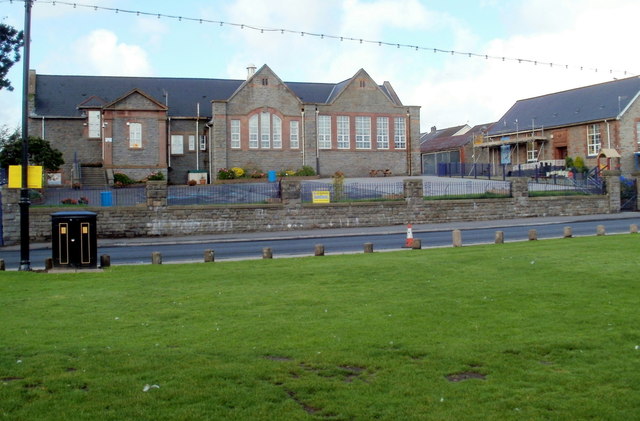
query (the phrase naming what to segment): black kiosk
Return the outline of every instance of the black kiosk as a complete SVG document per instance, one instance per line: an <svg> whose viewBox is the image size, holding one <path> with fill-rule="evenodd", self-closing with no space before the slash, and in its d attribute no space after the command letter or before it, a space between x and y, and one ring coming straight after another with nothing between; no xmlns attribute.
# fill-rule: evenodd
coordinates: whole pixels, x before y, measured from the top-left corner
<svg viewBox="0 0 640 421"><path fill-rule="evenodd" d="M52 258L54 267L97 268L97 236L96 223L97 213L86 211L68 211L66 212L58 212L51 215L52 221Z"/></svg>

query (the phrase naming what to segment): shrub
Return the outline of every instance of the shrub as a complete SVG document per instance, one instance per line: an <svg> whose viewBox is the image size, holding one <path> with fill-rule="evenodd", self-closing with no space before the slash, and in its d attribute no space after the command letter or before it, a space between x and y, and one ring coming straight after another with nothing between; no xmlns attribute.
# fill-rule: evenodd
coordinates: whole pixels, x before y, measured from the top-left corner
<svg viewBox="0 0 640 421"><path fill-rule="evenodd" d="M165 179L164 174L161 172L156 172L147 177L147 180L152 181L161 181Z"/></svg>
<svg viewBox="0 0 640 421"><path fill-rule="evenodd" d="M239 178L245 175L245 170L239 167L234 167L230 170L233 171L235 178Z"/></svg>
<svg viewBox="0 0 640 421"><path fill-rule="evenodd" d="M300 176L314 176L316 175L315 170L311 167L307 165L306 165L299 169L298 169L295 175Z"/></svg>
<svg viewBox="0 0 640 421"><path fill-rule="evenodd" d="M236 178L234 170L230 170L225 168L222 168L218 170L217 178L223 180L233 179Z"/></svg>
<svg viewBox="0 0 640 421"><path fill-rule="evenodd" d="M585 169L584 160L583 158L578 156L574 160L574 165L575 169L579 172L583 172Z"/></svg>
<svg viewBox="0 0 640 421"><path fill-rule="evenodd" d="M124 186L130 185L135 183L135 181L125 174L121 173L115 173L114 176L114 184L121 187Z"/></svg>

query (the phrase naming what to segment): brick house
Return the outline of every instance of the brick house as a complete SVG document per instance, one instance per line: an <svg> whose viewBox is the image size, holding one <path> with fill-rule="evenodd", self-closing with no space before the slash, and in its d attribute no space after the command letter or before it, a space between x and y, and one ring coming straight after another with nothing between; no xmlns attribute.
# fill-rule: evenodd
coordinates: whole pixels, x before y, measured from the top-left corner
<svg viewBox="0 0 640 421"><path fill-rule="evenodd" d="M502 165L535 164L543 161L562 165L566 157L581 157L589 169L599 165L604 169L619 169L623 175L629 175L640 170L640 77L632 77L517 101L489 130L483 142L476 145L484 161L493 164L493 169Z"/></svg>
<svg viewBox="0 0 640 421"><path fill-rule="evenodd" d="M467 125L456 126L444 129L437 129L433 126L431 131L421 135L421 142L420 147L421 151L422 173L426 175L444 175L439 170L442 164L469 164L477 162L478 158L475 154L474 142L481 140L486 135L488 128L494 123L487 123L471 127Z"/></svg>
<svg viewBox="0 0 640 421"><path fill-rule="evenodd" d="M337 83L284 82L265 64L258 70L250 65L246 80L211 79L40 75L31 70L29 134L43 137L63 152L65 161L62 171L63 185L73 182L79 167L101 169L106 175L119 172L138 180L158 171L167 174L170 183L185 184L191 172L213 179L220 168L249 167L264 171L293 169L309 166L326 177L340 170L348 176L366 176L373 169L388 169L394 174L420 174L419 132L420 122L419 106L404 106L388 81L379 86L362 68L350 79Z"/></svg>

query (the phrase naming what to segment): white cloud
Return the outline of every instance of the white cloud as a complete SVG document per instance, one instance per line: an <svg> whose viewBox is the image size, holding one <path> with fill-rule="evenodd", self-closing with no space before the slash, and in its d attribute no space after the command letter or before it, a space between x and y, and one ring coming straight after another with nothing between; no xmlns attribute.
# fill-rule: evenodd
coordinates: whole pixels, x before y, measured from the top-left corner
<svg viewBox="0 0 640 421"><path fill-rule="evenodd" d="M77 61L81 69L90 74L101 75L136 76L148 76L153 74L148 59L146 51L140 46L123 43L118 41L118 37L112 32L104 29L93 30L89 35L76 42L76 47Z"/></svg>

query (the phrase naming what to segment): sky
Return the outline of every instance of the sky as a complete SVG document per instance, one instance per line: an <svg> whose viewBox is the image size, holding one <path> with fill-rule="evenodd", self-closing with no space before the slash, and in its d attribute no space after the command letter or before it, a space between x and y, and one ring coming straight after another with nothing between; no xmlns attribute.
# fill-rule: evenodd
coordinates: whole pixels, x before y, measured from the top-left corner
<svg viewBox="0 0 640 421"><path fill-rule="evenodd" d="M248 65L267 65L286 82L339 82L351 78L361 67L379 84L389 80L403 104L421 106L421 131L467 124L471 126L496 121L518 100L640 74L640 55L637 48L637 20L640 15L639 0L273 0L188 0L176 1L138 0L35 0L33 5L30 68L41 74L245 79ZM21 119L22 61L8 73L15 91L0 90L0 126L19 127ZM21 30L24 25L24 1L0 0L0 20Z"/></svg>

